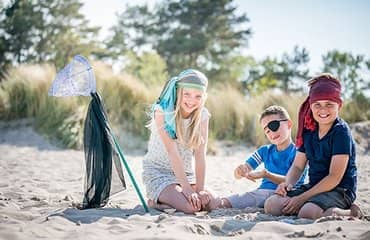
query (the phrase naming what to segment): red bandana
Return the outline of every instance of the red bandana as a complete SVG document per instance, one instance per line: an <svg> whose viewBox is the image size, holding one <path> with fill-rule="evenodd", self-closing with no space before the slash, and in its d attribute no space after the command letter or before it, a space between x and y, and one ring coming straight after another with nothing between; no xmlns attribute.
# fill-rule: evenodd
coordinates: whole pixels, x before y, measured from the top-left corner
<svg viewBox="0 0 370 240"><path fill-rule="evenodd" d="M312 112L310 108L310 105L315 102L321 100L327 100L332 101L337 103L341 106L342 102L341 97L341 85L339 81L329 74L323 74L309 81L310 90L309 91L309 95L300 107L298 118L298 128L296 140L296 146L299 147L303 145L303 138L302 136L304 128L313 131L315 130L317 125L315 120L313 119Z"/></svg>

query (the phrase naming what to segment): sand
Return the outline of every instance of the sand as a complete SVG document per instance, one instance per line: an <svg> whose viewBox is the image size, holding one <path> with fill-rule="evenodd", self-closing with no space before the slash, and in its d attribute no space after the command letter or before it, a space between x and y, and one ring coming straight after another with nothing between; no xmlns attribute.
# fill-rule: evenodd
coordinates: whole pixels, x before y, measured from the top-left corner
<svg viewBox="0 0 370 240"><path fill-rule="evenodd" d="M289 239L293 238L330 239L370 239L370 219L360 219L332 217L316 220L299 219L295 217L275 217L265 214L262 209L225 209L212 211L203 216L187 215L179 212L168 214L152 209L147 214L141 205L131 182L126 173L127 189L113 196L107 206L100 209L78 210L75 206L82 201L84 170L84 156L82 151L66 150L57 147L35 132L30 121L14 121L12 122L0 122L0 239L160 239L212 239L223 238L242 239ZM237 192L242 192L255 188L257 184L246 180L233 180L233 169L253 151L256 147L228 146L222 145L216 156L207 156L207 170L206 185L219 195L227 195ZM357 202L366 215L370 215L370 174L369 139L370 123L360 123L352 126L358 146L358 197ZM143 193L144 189L141 179L141 166L144 150L124 154Z"/></svg>

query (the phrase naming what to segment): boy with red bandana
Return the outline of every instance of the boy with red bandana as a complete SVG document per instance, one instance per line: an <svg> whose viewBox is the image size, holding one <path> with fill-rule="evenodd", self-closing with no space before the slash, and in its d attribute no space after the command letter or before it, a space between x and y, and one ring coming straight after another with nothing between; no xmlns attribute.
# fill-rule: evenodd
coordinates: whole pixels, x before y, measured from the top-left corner
<svg viewBox="0 0 370 240"><path fill-rule="evenodd" d="M265 212L273 215L290 214L296 214L302 218L316 219L320 217L334 215L355 215L354 211L361 212L356 205L352 205L356 197L357 173L357 169L355 164L356 154L354 141L347 123L338 116L339 111L342 105L341 92L341 85L339 81L330 74L322 74L307 82L310 88L309 95L300 107L297 137L296 142L298 149L295 159L292 166L289 170L284 182L278 185L275 194L265 201ZM295 189L292 188L301 175L307 164L309 167L309 182Z"/></svg>

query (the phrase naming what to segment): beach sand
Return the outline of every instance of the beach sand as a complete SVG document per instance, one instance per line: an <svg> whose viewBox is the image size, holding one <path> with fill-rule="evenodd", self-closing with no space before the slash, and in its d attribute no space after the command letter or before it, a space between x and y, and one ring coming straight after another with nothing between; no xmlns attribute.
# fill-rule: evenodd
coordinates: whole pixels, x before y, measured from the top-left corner
<svg viewBox="0 0 370 240"><path fill-rule="evenodd" d="M127 189L113 196L106 207L99 209L78 210L75 206L82 201L84 174L84 155L82 151L60 149L51 144L33 130L29 121L0 122L0 239L159 239L211 239L220 238L245 239L290 239L294 238L329 239L370 239L370 219L360 219L331 217L315 221L293 217L273 217L263 213L263 209L225 209L212 211L203 216L187 215L179 212L168 214L152 209L146 214L125 171ZM207 156L207 172L206 181L207 187L222 196L254 189L257 184L246 180L233 180L233 169L239 164L253 151L254 147L223 146L216 156ZM366 215L370 215L370 174L369 139L370 123L360 123L353 126L354 136L358 144L358 181L357 202ZM144 151L127 152L125 156L143 194L145 190L141 180L141 165Z"/></svg>

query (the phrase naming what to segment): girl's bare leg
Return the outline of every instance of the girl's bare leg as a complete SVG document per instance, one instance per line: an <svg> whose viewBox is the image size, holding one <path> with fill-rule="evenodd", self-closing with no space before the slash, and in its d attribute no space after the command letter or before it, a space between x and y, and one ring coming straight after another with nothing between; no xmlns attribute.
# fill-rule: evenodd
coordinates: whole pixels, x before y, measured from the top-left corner
<svg viewBox="0 0 370 240"><path fill-rule="evenodd" d="M191 214L199 211L201 209L195 209L189 202L182 193L178 190L179 188L177 184L171 184L166 187L160 194L158 200L162 205L166 205L165 208L174 208L179 211L181 211L185 213Z"/></svg>

